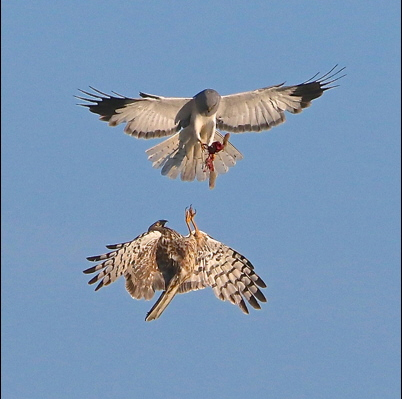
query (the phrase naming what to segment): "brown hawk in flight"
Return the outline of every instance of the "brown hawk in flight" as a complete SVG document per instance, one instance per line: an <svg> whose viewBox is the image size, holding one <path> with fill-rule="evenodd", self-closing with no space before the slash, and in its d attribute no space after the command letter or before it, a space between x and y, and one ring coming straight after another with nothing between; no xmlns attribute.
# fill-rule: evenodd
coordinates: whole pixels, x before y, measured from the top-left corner
<svg viewBox="0 0 402 399"><path fill-rule="evenodd" d="M280 84L251 91L222 96L214 89L205 89L191 98L165 97L139 92L141 98L128 98L113 92L114 96L106 94L91 87L94 93L79 90L90 98L76 97L90 103L81 105L88 107L91 112L99 114L102 121L107 121L111 127L126 122L124 132L135 137L146 139L173 136L146 151L148 158L155 168L161 168L161 173L173 179L179 176L185 181L193 181L196 177L200 182L209 178L209 186L213 189L217 175L225 173L240 160L244 157L228 140L229 136L223 137L218 130L235 133L250 132L258 132L269 129L285 121L285 111L296 114L311 105L311 101L319 97L327 90L333 88L329 85L344 76L338 76L344 68L336 70L337 65L321 77L316 76L300 84L291 86Z"/></svg>
<svg viewBox="0 0 402 399"><path fill-rule="evenodd" d="M238 306L244 313L249 314L244 299L255 309L261 309L258 301L266 302L266 298L259 288L266 288L265 282L254 272L254 267L248 259L233 249L212 238L207 234L199 230L194 221L195 211L190 207L186 212L185 218L189 233L186 237L165 226L167 220L160 220L151 225L148 230L131 241L119 244L106 246L113 251L103 255L88 257L89 261L102 262L84 271L85 275L100 271L88 284L98 283L96 290L113 282L124 274L127 290L133 298L150 300L157 289L164 291L148 313L145 320L150 321L159 317L177 293L183 293L211 286L218 299L227 300ZM195 227L192 231L190 223Z"/></svg>

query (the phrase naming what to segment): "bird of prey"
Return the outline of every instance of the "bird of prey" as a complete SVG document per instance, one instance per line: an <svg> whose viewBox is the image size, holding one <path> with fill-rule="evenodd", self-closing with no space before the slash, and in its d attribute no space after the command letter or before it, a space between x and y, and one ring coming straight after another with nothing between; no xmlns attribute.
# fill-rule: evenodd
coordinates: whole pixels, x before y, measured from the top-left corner
<svg viewBox="0 0 402 399"><path fill-rule="evenodd" d="M145 151L154 168L161 168L161 173L173 179L179 176L185 181L193 181L196 177L200 182L209 178L209 187L214 188L216 176L224 173L244 157L228 140L230 135L223 136L218 130L231 133L258 132L277 126L285 121L285 111L296 114L311 105L311 101L321 96L325 90L335 87L330 85L343 77L339 75L344 68L336 70L337 65L327 73L321 76L316 75L303 83L292 86L285 86L284 83L255 90L222 96L214 89L205 89L191 98L165 97L139 92L140 98L129 98L114 92L111 96L91 87L93 93L79 90L89 97L76 97L89 103L80 105L88 107L91 112L99 114L102 121L107 121L111 127L126 122L124 132L135 137L146 139L173 136Z"/></svg>
<svg viewBox="0 0 402 399"><path fill-rule="evenodd" d="M244 299L255 309L261 309L258 301L266 302L266 298L259 288L266 288L265 282L254 272L254 267L248 259L233 249L214 239L207 234L199 230L194 220L195 212L192 207L186 209L185 218L189 233L186 237L165 226L167 220L159 220L150 226L147 231L131 241L119 244L106 246L113 251L103 255L88 257L89 261L102 262L84 271L85 274L100 272L88 282L91 284L98 283L96 290L113 282L124 274L127 292L135 299L151 299L157 290L163 290L162 294L148 313L145 320L150 321L158 318L173 299L176 294L211 287L218 298L224 301L228 301L240 307L243 312L249 314Z"/></svg>

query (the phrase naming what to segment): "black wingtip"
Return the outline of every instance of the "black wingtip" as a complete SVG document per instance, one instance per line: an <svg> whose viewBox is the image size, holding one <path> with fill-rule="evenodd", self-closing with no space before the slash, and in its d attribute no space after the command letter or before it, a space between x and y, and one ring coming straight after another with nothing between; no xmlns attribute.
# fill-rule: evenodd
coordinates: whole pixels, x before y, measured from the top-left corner
<svg viewBox="0 0 402 399"><path fill-rule="evenodd" d="M94 268L90 268L83 271L84 274L89 274L93 273L93 270L92 269Z"/></svg>
<svg viewBox="0 0 402 399"><path fill-rule="evenodd" d="M89 261L97 261L99 260L99 256L89 256L91 257L87 257L85 258Z"/></svg>
<svg viewBox="0 0 402 399"><path fill-rule="evenodd" d="M143 98L147 98L158 99L161 97L159 96L150 94L142 92L139 92L140 97Z"/></svg>
<svg viewBox="0 0 402 399"><path fill-rule="evenodd" d="M242 298L238 305L243 312L244 313L248 315L249 313L248 309L243 299Z"/></svg>
<svg viewBox="0 0 402 399"><path fill-rule="evenodd" d="M337 64L333 67L326 73L321 76L319 72L315 74L315 75L304 82L301 84L318 83L319 83L322 89L326 90L337 86L327 87L324 88L324 86L327 86L332 83L339 80L345 76L347 75L345 74L339 76L340 73L346 69L346 67L343 67L337 70L336 69L338 68L338 64Z"/></svg>

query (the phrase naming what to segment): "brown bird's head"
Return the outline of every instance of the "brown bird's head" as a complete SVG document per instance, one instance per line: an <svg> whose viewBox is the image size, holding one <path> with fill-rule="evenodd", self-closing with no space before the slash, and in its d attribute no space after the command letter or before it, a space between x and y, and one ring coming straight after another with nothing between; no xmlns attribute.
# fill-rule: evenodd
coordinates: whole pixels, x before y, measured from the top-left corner
<svg viewBox="0 0 402 399"><path fill-rule="evenodd" d="M160 231L164 228L165 224L169 221L165 220L158 220L149 227L148 232L155 231Z"/></svg>

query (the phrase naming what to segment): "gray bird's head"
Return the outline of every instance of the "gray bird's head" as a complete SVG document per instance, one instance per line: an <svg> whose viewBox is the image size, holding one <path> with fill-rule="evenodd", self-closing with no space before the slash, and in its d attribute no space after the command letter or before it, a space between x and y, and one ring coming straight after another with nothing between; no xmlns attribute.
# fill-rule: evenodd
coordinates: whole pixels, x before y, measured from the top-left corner
<svg viewBox="0 0 402 399"><path fill-rule="evenodd" d="M148 232L155 231L160 231L168 221L166 220L158 220L149 227Z"/></svg>
<svg viewBox="0 0 402 399"><path fill-rule="evenodd" d="M218 110L221 98L220 94L216 91L212 89L205 89L199 93L194 96L195 103L197 108L198 112L204 116L210 116L215 114Z"/></svg>

